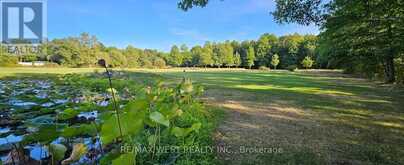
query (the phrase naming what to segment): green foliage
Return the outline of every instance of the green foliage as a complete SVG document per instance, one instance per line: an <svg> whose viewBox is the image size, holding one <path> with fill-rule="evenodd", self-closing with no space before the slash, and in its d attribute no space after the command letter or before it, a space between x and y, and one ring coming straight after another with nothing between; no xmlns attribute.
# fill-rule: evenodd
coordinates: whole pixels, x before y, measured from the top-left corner
<svg viewBox="0 0 404 165"><path fill-rule="evenodd" d="M204 7L208 2L208 0L182 0L178 3L178 7L183 10L186 11L189 9L190 9L194 6L200 6Z"/></svg>
<svg viewBox="0 0 404 165"><path fill-rule="evenodd" d="M11 67L16 66L18 62L18 58L14 56L8 55L2 55L4 54L0 55L0 66L5 67Z"/></svg>
<svg viewBox="0 0 404 165"><path fill-rule="evenodd" d="M179 138L188 136L192 131L196 131L196 133L200 129L202 124L200 123L196 123L194 124L189 128L183 128L177 127L173 127L171 131L172 134Z"/></svg>
<svg viewBox="0 0 404 165"><path fill-rule="evenodd" d="M311 58L312 57L306 56L302 62L301 63L303 67L307 69L312 67L312 66L314 62Z"/></svg>
<svg viewBox="0 0 404 165"><path fill-rule="evenodd" d="M404 57L403 55L403 57L395 60L395 64L397 72L397 82L403 84L404 84L404 59L403 61Z"/></svg>
<svg viewBox="0 0 404 165"><path fill-rule="evenodd" d="M145 117L145 113L147 108L145 103L140 100L141 101L136 101L125 106L125 114L121 116L120 120L118 122L118 119L116 115L111 115L102 126L101 131L101 140L103 143L103 145L107 145L114 141L116 139L120 137L120 129L119 125L121 126L122 132L122 136L126 136L136 134L140 132L143 128L144 126L143 121Z"/></svg>
<svg viewBox="0 0 404 165"><path fill-rule="evenodd" d="M51 144L48 146L48 150L49 152L52 156L52 160L53 164L57 164L57 162L61 161L65 156L65 154L67 150L67 149L64 145L60 144Z"/></svg>
<svg viewBox="0 0 404 165"><path fill-rule="evenodd" d="M372 77L376 74L384 74L385 81L390 83L396 81L396 69L394 61L404 52L404 46L398 43L404 43L404 32L402 28L403 24L404 16L402 12L403 5L402 1L385 1L381 0L371 1L347 1L343 0L327 1L323 0L309 1L295 1L277 0L277 11L274 12L275 19L279 22L292 22L302 24L306 24L315 23L321 26L322 29L320 47L323 54L322 57L328 57L332 62L336 61L341 66L349 70ZM364 67L355 69L358 64ZM378 69L379 64L383 66L383 69ZM363 61L360 59L372 59Z"/></svg>
<svg viewBox="0 0 404 165"><path fill-rule="evenodd" d="M135 155L131 154L132 153L128 153L126 154L120 155L119 158L116 159L112 161L112 165L134 165L136 164Z"/></svg>
<svg viewBox="0 0 404 165"><path fill-rule="evenodd" d="M246 61L248 68L249 66L250 70L253 65L255 60L255 52L253 47L251 46L250 46L247 51L247 58L246 60L247 62Z"/></svg>
<svg viewBox="0 0 404 165"><path fill-rule="evenodd" d="M98 132L97 128L95 124L79 124L81 125L76 125L65 128L61 134L62 137L69 138L79 137L90 136L96 136Z"/></svg>
<svg viewBox="0 0 404 165"><path fill-rule="evenodd" d="M271 64L274 68L275 69L276 69L280 61L279 59L279 55L276 54L272 56Z"/></svg>
<svg viewBox="0 0 404 165"><path fill-rule="evenodd" d="M178 47L175 45L171 48L170 57L168 58L168 62L170 65L177 66L181 66L183 62L183 56L180 51Z"/></svg>
<svg viewBox="0 0 404 165"><path fill-rule="evenodd" d="M150 118L152 121L157 123L160 124L165 125L163 126L169 127L170 125L170 121L164 116L159 112L154 112L150 114Z"/></svg>

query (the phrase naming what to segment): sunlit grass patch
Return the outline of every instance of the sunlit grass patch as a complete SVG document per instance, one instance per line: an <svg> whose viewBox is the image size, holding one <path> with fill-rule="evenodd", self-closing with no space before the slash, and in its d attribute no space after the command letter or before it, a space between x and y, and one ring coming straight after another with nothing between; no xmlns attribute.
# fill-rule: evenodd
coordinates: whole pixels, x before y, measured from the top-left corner
<svg viewBox="0 0 404 165"><path fill-rule="evenodd" d="M311 94L331 94L340 95L353 96L354 94L348 92L344 92L333 90L328 90L319 88L309 87L284 87L272 85L237 85L234 87L239 88L249 89L256 90L274 90L272 89L280 90L284 90L285 92L292 91L290 92L295 92Z"/></svg>

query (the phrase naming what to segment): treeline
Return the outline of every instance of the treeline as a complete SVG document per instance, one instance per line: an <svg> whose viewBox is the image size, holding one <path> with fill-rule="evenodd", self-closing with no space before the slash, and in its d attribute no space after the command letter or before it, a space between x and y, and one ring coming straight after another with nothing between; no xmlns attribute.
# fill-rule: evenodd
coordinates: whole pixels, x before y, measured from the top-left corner
<svg viewBox="0 0 404 165"><path fill-rule="evenodd" d="M333 42L332 43L327 31L318 36L312 35L305 35L293 34L278 37L272 34L263 34L256 40L241 41L207 42L203 45L199 45L189 48L185 45L178 46L174 45L169 53L156 50L146 49L141 49L130 46L124 49L120 49L115 47L108 47L103 44L94 36L84 33L77 37L72 37L61 39L55 39L42 46L44 50L42 54L26 54L19 56L11 55L7 54L6 48L2 46L2 52L0 56L0 66L15 66L18 62L45 61L52 65L71 67L96 67L96 63L98 59L105 59L110 67L135 68L165 68L169 66L176 67L214 67L219 68L224 67L231 68L240 67L238 68L265 69L285 69L294 70L298 68L337 69L343 69L347 72L357 74L369 78L375 78L379 79L385 77L386 71L386 63L383 62L383 56L371 56L367 54L373 52L364 45L362 45L364 51L358 52L353 56L351 49L340 47L342 42L345 46L354 45L353 43L349 44L345 41ZM398 81L403 82L404 76L404 55L402 54L394 57L394 65L397 72L395 76ZM375 48L374 54L378 52Z"/></svg>
<svg viewBox="0 0 404 165"><path fill-rule="evenodd" d="M326 68L330 66L327 59L322 58L316 51L318 39L315 35L303 35L295 34L278 37L272 34L264 34L257 40L245 41L241 42L235 41L226 41L222 43L207 42L203 45L200 45L189 48L185 45L177 46L174 45L169 53L148 49L141 49L130 46L124 49L119 49L115 47L107 47L103 44L94 36L92 36L87 33L83 33L78 37L72 37L61 39L55 39L42 46L44 51L42 54L25 54L17 57L19 58L11 61L10 58L17 58L9 55L7 60L1 60L5 63L20 61L26 62L35 61L46 61L63 66L72 67L95 67L97 59L105 59L111 67L138 68L163 68L167 66L180 67L232 67L255 68L263 67L280 68L294 67L309 68L313 67L318 68Z"/></svg>
<svg viewBox="0 0 404 165"><path fill-rule="evenodd" d="M172 66L183 67L189 67L193 66L204 67L232 67L255 68L265 67L270 68L283 68L294 67L309 68L313 67L318 68L325 68L330 67L327 60L322 58L316 51L318 43L318 38L314 35L303 35L295 34L278 37L272 34L263 34L257 41L245 41L241 42L235 41L226 41L221 43L207 42L203 45L199 45L195 46L190 49L185 45L179 47L175 45L172 47L169 55L166 59L168 64Z"/></svg>
<svg viewBox="0 0 404 165"><path fill-rule="evenodd" d="M141 49L130 46L124 49L120 49L115 47L107 47L96 38L96 36L89 35L88 33L83 33L78 37L72 37L61 39L55 39L47 43L42 45L42 52L38 54L25 54L17 56L8 54L6 48L2 46L3 57L1 57L0 65L5 66L10 66L14 64L18 61L22 62L41 61L47 61L51 64L55 64L67 67L97 67L96 62L100 59L105 59L110 67L139 68L137 67L148 68L162 68L166 67L166 53L155 50L147 49Z"/></svg>

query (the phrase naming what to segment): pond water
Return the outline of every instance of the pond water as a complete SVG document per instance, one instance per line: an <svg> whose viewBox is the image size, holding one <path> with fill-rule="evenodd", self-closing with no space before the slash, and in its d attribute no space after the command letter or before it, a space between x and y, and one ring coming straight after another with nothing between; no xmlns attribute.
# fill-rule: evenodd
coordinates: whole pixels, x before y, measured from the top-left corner
<svg viewBox="0 0 404 165"><path fill-rule="evenodd" d="M23 140L25 136L38 131L37 125L48 124L52 124L56 122L56 114L63 112L66 108L79 109L81 103L90 103L96 105L93 107L105 107L109 105L109 98L108 94L102 93L91 93L86 95L78 89L61 84L58 84L50 80L42 80L20 79L18 80L0 80L0 157L3 162L7 159L8 154L13 148L17 144ZM31 158L35 160L40 160L47 157L49 154L44 146L37 144L31 144L23 147L28 150ZM81 121L95 121L98 116L98 109L90 107L88 111L79 113L75 117ZM100 147L99 141L92 138L79 137L69 141L85 143L88 149ZM50 143L62 143L67 141L61 137ZM84 156L80 162L85 162L88 158Z"/></svg>

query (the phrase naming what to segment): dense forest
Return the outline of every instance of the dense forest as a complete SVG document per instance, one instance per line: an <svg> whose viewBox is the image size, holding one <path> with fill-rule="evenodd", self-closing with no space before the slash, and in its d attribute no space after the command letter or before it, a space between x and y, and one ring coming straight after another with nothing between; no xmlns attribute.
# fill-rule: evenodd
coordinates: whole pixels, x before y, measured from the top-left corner
<svg viewBox="0 0 404 165"><path fill-rule="evenodd" d="M297 0L275 0L276 4L276 10L271 13L278 23L295 23L305 25L315 24L321 28L318 45L317 49L321 57L328 57L331 63L340 65L340 67L351 73L357 73L371 78L382 77L388 82L403 81L404 31L404 0ZM196 6L204 7L211 1L207 0L182 0L178 2L178 7L186 11Z"/></svg>

